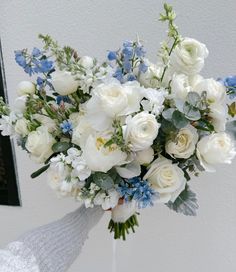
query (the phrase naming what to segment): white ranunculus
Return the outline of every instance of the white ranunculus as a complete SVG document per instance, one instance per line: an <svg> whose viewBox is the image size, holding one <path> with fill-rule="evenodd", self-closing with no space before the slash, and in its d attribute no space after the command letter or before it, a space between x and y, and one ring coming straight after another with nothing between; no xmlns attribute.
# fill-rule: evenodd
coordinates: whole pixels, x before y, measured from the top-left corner
<svg viewBox="0 0 236 272"><path fill-rule="evenodd" d="M174 202L179 195L184 189L186 184L186 180L184 176L184 172L177 165L172 163L172 161L165 158L164 157L160 157L152 163L150 168L144 177L144 179L147 179L150 183L153 189L159 193L159 197L157 202L166 203L170 201Z"/></svg>
<svg viewBox="0 0 236 272"><path fill-rule="evenodd" d="M127 154L121 151L118 146L114 145L108 147L104 147L104 145L109 139L109 138L102 136L95 136L92 135L88 136L87 140L83 149L83 156L85 160L88 167L93 171L97 171L106 172L110 170L113 166L118 166L124 163L127 157Z"/></svg>
<svg viewBox="0 0 236 272"><path fill-rule="evenodd" d="M94 59L92 57L86 56L84 56L80 58L78 63L86 69L92 68L94 65Z"/></svg>
<svg viewBox="0 0 236 272"><path fill-rule="evenodd" d="M165 100L165 96L168 94L166 92L162 90L159 90L148 88L144 90L144 97L148 100L142 100L141 104L142 104L144 111L146 111L150 112L155 115L159 115L162 111L164 107L163 105Z"/></svg>
<svg viewBox="0 0 236 272"><path fill-rule="evenodd" d="M148 148L152 145L155 138L157 137L160 126L160 125L157 121L154 115L146 112L141 112L132 117L133 118L128 118L127 121L126 125L124 128L124 137L127 144L129 144L132 151L139 151L144 150Z"/></svg>
<svg viewBox="0 0 236 272"><path fill-rule="evenodd" d="M120 195L119 194L115 189L111 189L106 192L108 193L100 192L95 196L94 200L94 204L97 205L101 205L104 210L106 210L114 208L118 203Z"/></svg>
<svg viewBox="0 0 236 272"><path fill-rule="evenodd" d="M198 135L197 130L192 126L190 125L181 129L180 129L176 137L173 141L168 141L166 144L166 152L170 155L176 158L182 158L186 159L190 157L194 153L197 141L198 141Z"/></svg>
<svg viewBox="0 0 236 272"><path fill-rule="evenodd" d="M79 85L78 81L75 78L69 71L65 71L57 70L51 74L51 82L55 90L58 94L63 96L71 94L75 92L76 92L77 89Z"/></svg>
<svg viewBox="0 0 236 272"><path fill-rule="evenodd" d="M194 39L188 38L184 38L176 47L173 51L170 58L170 64L173 70L178 73L183 73L187 75L191 75L199 73L203 67L205 58L208 56L208 51L205 45Z"/></svg>
<svg viewBox="0 0 236 272"><path fill-rule="evenodd" d="M116 207L112 209L112 216L111 216L113 221L117 223L125 223L129 218L135 214L137 209L137 205L136 201L132 201L128 202L125 202L121 205L117 205Z"/></svg>
<svg viewBox="0 0 236 272"><path fill-rule="evenodd" d="M39 114L35 114L34 113L33 118L39 122L44 126L47 127L48 131L51 132L55 131L57 128L57 126L55 120L54 120L47 116Z"/></svg>
<svg viewBox="0 0 236 272"><path fill-rule="evenodd" d="M113 80L109 83L103 84L105 83L100 84L93 90L91 98L86 105L87 109L87 117L89 122L93 128L99 131L102 131L110 128L113 120L115 116L124 116L136 112L140 110L140 102L143 97L143 88L140 87L137 82L129 82L125 84L121 85L119 81Z"/></svg>
<svg viewBox="0 0 236 272"><path fill-rule="evenodd" d="M204 79L197 84L194 88L194 91L199 93L201 96L201 92L206 91L207 95L207 100L209 104L218 104L224 102L226 97L226 90L224 86L219 82L211 78L207 79Z"/></svg>
<svg viewBox="0 0 236 272"><path fill-rule="evenodd" d="M213 118L212 119L212 123L216 132L221 132L225 131L226 127L227 119L227 111L226 107L220 104L212 104L210 108L209 117Z"/></svg>
<svg viewBox="0 0 236 272"><path fill-rule="evenodd" d="M136 154L136 160L142 165L147 165L153 161L154 157L154 152L153 148L150 147L146 149L138 152Z"/></svg>
<svg viewBox="0 0 236 272"><path fill-rule="evenodd" d="M31 153L32 157L36 162L41 163L45 161L53 152L52 149L52 145L57 142L56 141L53 136L49 133L47 128L44 126L40 126L34 131L29 133L26 143L26 149Z"/></svg>
<svg viewBox="0 0 236 272"><path fill-rule="evenodd" d="M36 90L35 84L31 83L33 82L27 81L24 81L20 82L17 86L17 94L20 96L28 95L30 94L34 94Z"/></svg>
<svg viewBox="0 0 236 272"><path fill-rule="evenodd" d="M215 170L214 166L218 164L227 163L225 164L230 164L235 156L236 154L236 150L234 142L230 136L227 133L223 132L218 132L220 133L215 133L204 137L198 142L197 147L197 156L201 164L205 169L206 171L210 172L214 172Z"/></svg>
<svg viewBox="0 0 236 272"><path fill-rule="evenodd" d="M29 122L24 118L22 118L18 120L17 121L14 128L15 128L15 132L21 136L24 137L28 135L29 134L28 125Z"/></svg>
<svg viewBox="0 0 236 272"><path fill-rule="evenodd" d="M25 111L26 107L26 103L28 96L29 95L25 95L17 97L14 103L14 110L19 113L23 113Z"/></svg>

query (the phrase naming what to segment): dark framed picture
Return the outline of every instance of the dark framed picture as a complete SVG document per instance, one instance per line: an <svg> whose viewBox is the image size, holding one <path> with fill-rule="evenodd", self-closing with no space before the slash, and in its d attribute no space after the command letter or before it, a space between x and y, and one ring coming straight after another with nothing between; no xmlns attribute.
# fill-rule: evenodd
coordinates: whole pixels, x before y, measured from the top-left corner
<svg viewBox="0 0 236 272"><path fill-rule="evenodd" d="M16 168L12 143L9 137L4 137L0 134L0 205L20 206L20 202L18 188L16 170ZM5 78L3 60L2 54L1 41L0 42L0 96L4 97L5 101L7 98L4 90L6 90Z"/></svg>

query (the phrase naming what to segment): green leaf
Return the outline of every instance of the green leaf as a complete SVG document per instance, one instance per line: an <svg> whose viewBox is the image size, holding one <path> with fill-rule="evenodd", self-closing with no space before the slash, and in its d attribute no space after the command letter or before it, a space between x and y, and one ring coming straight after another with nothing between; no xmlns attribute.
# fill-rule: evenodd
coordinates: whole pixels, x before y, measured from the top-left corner
<svg viewBox="0 0 236 272"><path fill-rule="evenodd" d="M199 130L208 131L213 132L214 130L214 126L208 121L203 119L198 121L196 126L194 127L197 128Z"/></svg>
<svg viewBox="0 0 236 272"><path fill-rule="evenodd" d="M55 143L52 147L53 152L57 153L66 151L67 150L71 147L71 144L67 142L59 142Z"/></svg>
<svg viewBox="0 0 236 272"><path fill-rule="evenodd" d="M31 174L31 178L35 178L42 174L44 172L49 168L50 164L48 164L44 166L33 173Z"/></svg>
<svg viewBox="0 0 236 272"><path fill-rule="evenodd" d="M226 124L226 131L234 137L236 141L236 120L232 121L231 121Z"/></svg>
<svg viewBox="0 0 236 272"><path fill-rule="evenodd" d="M196 212L199 207L197 203L197 201L196 194L190 190L188 185L186 185L185 189L181 193L174 202L168 202L166 205L172 210L173 210L178 213L181 213L188 216L196 216Z"/></svg>
<svg viewBox="0 0 236 272"><path fill-rule="evenodd" d="M200 119L201 118L201 114L199 110L199 109L194 106L190 105L187 101L184 105L183 110L186 117L190 120L191 120L195 121Z"/></svg>
<svg viewBox="0 0 236 272"><path fill-rule="evenodd" d="M172 116L172 121L175 127L179 129L185 127L189 122L187 118L186 118L184 114L177 110L175 111L174 112Z"/></svg>
<svg viewBox="0 0 236 272"><path fill-rule="evenodd" d="M176 133L178 131L174 125L173 124L173 123L167 120L163 119L161 122L161 129L164 133L168 135L174 133Z"/></svg>
<svg viewBox="0 0 236 272"><path fill-rule="evenodd" d="M93 182L102 189L104 190L108 190L113 188L114 186L114 182L112 178L107 174L105 173L98 172L93 175Z"/></svg>
<svg viewBox="0 0 236 272"><path fill-rule="evenodd" d="M199 94L195 92L189 92L187 96L186 100L189 104L193 106L198 107L198 105L201 101L201 98Z"/></svg>
<svg viewBox="0 0 236 272"><path fill-rule="evenodd" d="M164 118L167 120L171 121L172 120L172 116L175 110L174 108L170 108L162 112L163 119Z"/></svg>
<svg viewBox="0 0 236 272"><path fill-rule="evenodd" d="M235 117L236 113L236 102L231 103L233 104L228 105L228 113L231 117Z"/></svg>

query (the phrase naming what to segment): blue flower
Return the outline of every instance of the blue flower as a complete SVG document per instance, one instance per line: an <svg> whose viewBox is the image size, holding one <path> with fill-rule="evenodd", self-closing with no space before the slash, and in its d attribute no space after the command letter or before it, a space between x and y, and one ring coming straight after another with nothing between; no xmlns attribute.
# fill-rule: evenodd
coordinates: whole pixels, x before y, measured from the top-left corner
<svg viewBox="0 0 236 272"><path fill-rule="evenodd" d="M146 53L146 52L143 46L142 45L138 45L135 49L135 55L140 58L144 57Z"/></svg>
<svg viewBox="0 0 236 272"><path fill-rule="evenodd" d="M71 134L73 130L73 127L71 121L67 120L64 120L60 125L60 127L65 135L66 134L68 133Z"/></svg>
<svg viewBox="0 0 236 272"><path fill-rule="evenodd" d="M40 61L39 66L39 72L44 73L46 73L50 71L51 69L52 71L53 65L53 61L49 61L48 59L44 59Z"/></svg>
<svg viewBox="0 0 236 272"><path fill-rule="evenodd" d="M135 177L124 181L124 183L120 184L118 188L118 191L125 200L125 201L129 201L132 199L136 200L139 208L145 208L148 206L153 206L153 202L158 196L158 194L152 189L147 181L142 181L140 177Z"/></svg>
<svg viewBox="0 0 236 272"><path fill-rule="evenodd" d="M123 56L124 54L124 59L127 60L131 59L133 57L133 53L134 53L133 47L126 47L122 50Z"/></svg>
<svg viewBox="0 0 236 272"><path fill-rule="evenodd" d="M141 62L139 65L139 71L143 73L145 73L147 71L148 67L145 63Z"/></svg>
<svg viewBox="0 0 236 272"><path fill-rule="evenodd" d="M37 84L41 90L41 88L42 88L44 84L44 80L40 77L37 77L37 81L36 79Z"/></svg>
<svg viewBox="0 0 236 272"><path fill-rule="evenodd" d="M15 51L15 60L19 66L23 67L24 69L26 65L26 59L23 55L23 52L19 50L17 51Z"/></svg>
<svg viewBox="0 0 236 272"><path fill-rule="evenodd" d="M34 57L38 57L42 54L40 50L38 48L34 47L32 51L32 56Z"/></svg>
<svg viewBox="0 0 236 272"><path fill-rule="evenodd" d="M236 76L230 76L228 77L227 77L223 79L219 79L219 80L228 90L228 92L230 99L234 99L236 96Z"/></svg>
<svg viewBox="0 0 236 272"><path fill-rule="evenodd" d="M126 72L130 72L132 67L132 65L130 61L129 60L125 60L123 63L123 67Z"/></svg>
<svg viewBox="0 0 236 272"><path fill-rule="evenodd" d="M60 95L56 97L56 102L59 106L61 103L62 102L70 103L71 101L68 96L62 96Z"/></svg>
<svg viewBox="0 0 236 272"><path fill-rule="evenodd" d="M121 68L117 68L113 76L114 77L121 82L123 82L123 73Z"/></svg>
<svg viewBox="0 0 236 272"><path fill-rule="evenodd" d="M117 53L114 51L109 51L108 55L107 56L107 57L109 61L116 60L117 58Z"/></svg>
<svg viewBox="0 0 236 272"><path fill-rule="evenodd" d="M127 41L129 40L123 42L123 46L124 48L129 47L133 47L133 41Z"/></svg>
<svg viewBox="0 0 236 272"><path fill-rule="evenodd" d="M135 75L131 74L128 74L127 79L127 81L135 81L137 79Z"/></svg>

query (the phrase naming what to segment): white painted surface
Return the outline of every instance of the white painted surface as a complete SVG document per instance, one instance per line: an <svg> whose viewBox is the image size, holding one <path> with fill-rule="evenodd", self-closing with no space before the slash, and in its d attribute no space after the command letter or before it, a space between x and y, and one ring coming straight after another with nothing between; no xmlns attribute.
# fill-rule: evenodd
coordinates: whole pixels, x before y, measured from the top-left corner
<svg viewBox="0 0 236 272"><path fill-rule="evenodd" d="M200 207L198 218L189 218L175 214L163 206L159 206L143 211L140 220L140 227L135 236L130 236L126 243L118 243L118 272L135 271L164 272L209 272L236 271L236 194L235 161L234 165L221 167L216 174L205 174L199 179L191 182L198 195ZM28 78L15 63L13 54L13 50L27 47L40 46L37 36L38 33L49 33L62 44L68 44L78 49L80 54L97 56L100 60L105 57L107 49L117 49L124 39L134 39L137 32L146 43L146 47L150 58L154 60L160 42L164 36L164 26L155 21L162 8L162 1L148 0L144 1L138 0L70 0L23 0L19 1L9 0L0 0L0 29L2 41L9 99L11 103L15 96L15 88L18 82ZM236 4L235 0L227 0L223 1L215 0L201 1L192 0L168 1L173 4L178 14L178 24L182 35L193 37L207 44L210 52L203 74L209 77L223 76L236 73ZM0 247L14 239L22 232L60 217L78 206L73 200L57 199L47 186L43 176L34 182L30 179L29 175L36 167L22 150L17 149L17 158L23 207L18 208L8 207L0 207ZM112 241L106 229L108 218L108 214L91 234L82 254L72 266L70 272L111 271Z"/></svg>

